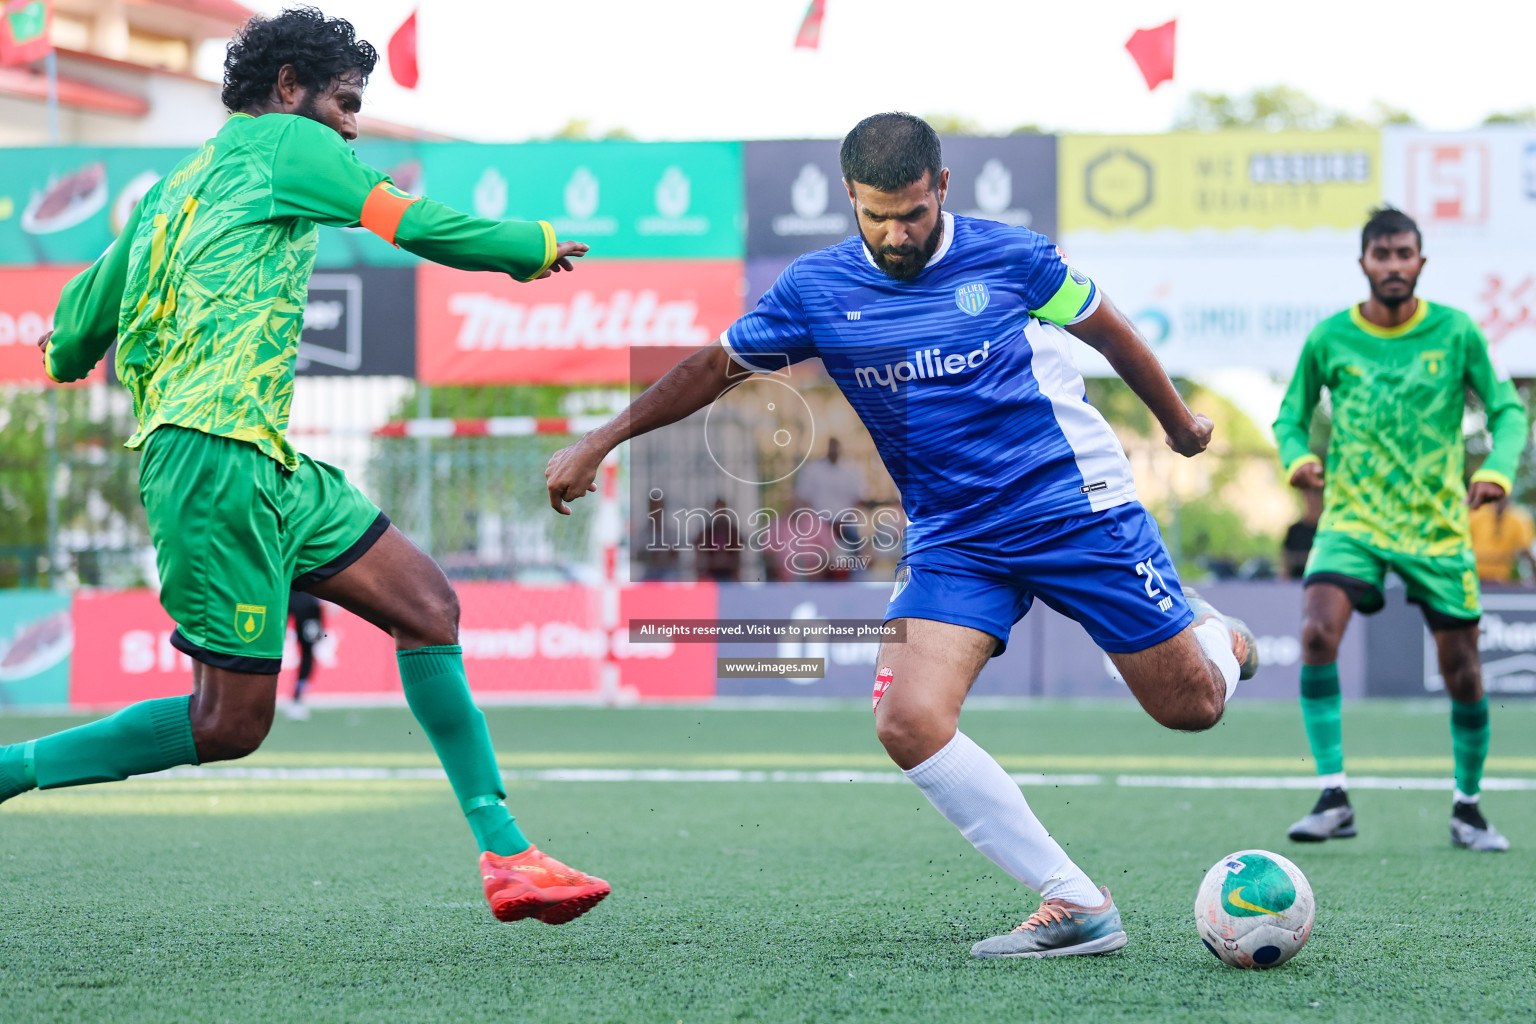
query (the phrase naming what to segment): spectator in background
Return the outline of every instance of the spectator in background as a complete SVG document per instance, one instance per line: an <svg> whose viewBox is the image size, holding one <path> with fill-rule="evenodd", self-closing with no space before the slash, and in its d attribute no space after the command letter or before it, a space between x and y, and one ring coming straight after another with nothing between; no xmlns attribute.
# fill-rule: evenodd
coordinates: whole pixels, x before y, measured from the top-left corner
<svg viewBox="0 0 1536 1024"><path fill-rule="evenodd" d="M867 482L860 466L840 461L841 445L837 436L828 439L826 458L807 463L795 477L795 497L814 511L824 520L833 524L834 535L841 546L848 550L855 550L860 544L859 522L867 491Z"/></svg>
<svg viewBox="0 0 1536 1024"><path fill-rule="evenodd" d="M1304 499L1305 511L1302 518L1288 528L1282 546L1284 578L1294 580L1303 579L1306 562L1314 541L1323 507L1323 491L1319 488L1304 488L1299 490Z"/></svg>
<svg viewBox="0 0 1536 1024"><path fill-rule="evenodd" d="M694 536L692 544L695 554L695 571L697 579L721 582L735 582L739 580L743 545L737 519L724 498L716 498L712 513Z"/></svg>
<svg viewBox="0 0 1536 1024"><path fill-rule="evenodd" d="M292 620L300 652L300 662L292 700L285 708L287 717L292 720L308 720L310 710L302 702L303 694L311 679L315 664L314 651L316 643L323 635L323 614L320 600L307 592L295 590L290 592L289 616Z"/></svg>
<svg viewBox="0 0 1536 1024"><path fill-rule="evenodd" d="M648 507L645 521L636 529L631 548L633 561L640 569L639 579L643 581L673 580L679 577L679 551L669 538L664 497L658 489L648 494Z"/></svg>
<svg viewBox="0 0 1536 1024"><path fill-rule="evenodd" d="M838 552L831 526L804 499L796 498L788 512L775 518L764 540L763 560L766 578L770 581L808 582L827 579L832 576L831 565Z"/></svg>
<svg viewBox="0 0 1536 1024"><path fill-rule="evenodd" d="M1471 540L1479 579L1486 583L1505 584L1518 582L1517 565L1523 562L1530 580L1536 581L1536 559L1531 548L1536 542L1536 521L1529 512L1518 506L1512 506L1507 495L1495 502L1481 506L1470 513Z"/></svg>

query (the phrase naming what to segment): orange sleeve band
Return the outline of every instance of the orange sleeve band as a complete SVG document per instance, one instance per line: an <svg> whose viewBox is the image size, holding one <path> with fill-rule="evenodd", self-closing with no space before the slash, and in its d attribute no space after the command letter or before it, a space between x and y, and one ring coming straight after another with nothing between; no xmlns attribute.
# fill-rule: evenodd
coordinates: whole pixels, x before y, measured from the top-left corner
<svg viewBox="0 0 1536 1024"><path fill-rule="evenodd" d="M420 197L406 195L393 188L388 182L380 182L368 195L361 212L360 221L361 226L377 235L390 244L395 245L395 240L400 222L409 206L418 201Z"/></svg>

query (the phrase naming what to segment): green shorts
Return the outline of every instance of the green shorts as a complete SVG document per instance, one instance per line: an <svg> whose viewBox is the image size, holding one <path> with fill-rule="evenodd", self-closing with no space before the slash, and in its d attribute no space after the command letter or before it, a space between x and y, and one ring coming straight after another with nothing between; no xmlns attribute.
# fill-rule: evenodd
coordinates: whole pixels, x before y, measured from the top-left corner
<svg viewBox="0 0 1536 1024"><path fill-rule="evenodd" d="M160 601L177 625L170 643L194 659L219 668L248 673L277 673L281 665L290 589L305 589L341 571L364 554L389 527L389 519L336 468L301 455L299 469L291 472L250 443L165 424L154 430L146 442L140 470L140 487L161 580Z"/></svg>
<svg viewBox="0 0 1536 1024"><path fill-rule="evenodd" d="M1404 581L1408 601L1419 604L1430 629L1464 628L1476 624L1481 615L1480 592L1471 545L1459 553L1443 556L1413 556L1383 550L1339 531L1319 530L1305 566L1304 584L1329 583L1345 589L1358 611L1369 615L1384 607L1383 582L1388 569Z"/></svg>

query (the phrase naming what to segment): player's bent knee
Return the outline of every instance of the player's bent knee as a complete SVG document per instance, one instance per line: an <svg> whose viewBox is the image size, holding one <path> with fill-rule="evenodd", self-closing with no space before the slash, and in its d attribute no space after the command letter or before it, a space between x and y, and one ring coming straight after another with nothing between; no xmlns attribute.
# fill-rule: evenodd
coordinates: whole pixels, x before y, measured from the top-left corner
<svg viewBox="0 0 1536 1024"><path fill-rule="evenodd" d="M1303 621L1301 638L1304 655L1308 664L1325 664L1336 660L1341 636L1326 624L1308 619Z"/></svg>
<svg viewBox="0 0 1536 1024"><path fill-rule="evenodd" d="M456 592L444 581L440 587L433 587L429 592L419 595L416 611L411 621L396 629L395 635L406 647L429 646L445 646L457 644L460 606Z"/></svg>
<svg viewBox="0 0 1536 1024"><path fill-rule="evenodd" d="M271 720L267 718L202 724L194 722L194 740L200 762L233 760L245 757L258 749L270 730Z"/></svg>

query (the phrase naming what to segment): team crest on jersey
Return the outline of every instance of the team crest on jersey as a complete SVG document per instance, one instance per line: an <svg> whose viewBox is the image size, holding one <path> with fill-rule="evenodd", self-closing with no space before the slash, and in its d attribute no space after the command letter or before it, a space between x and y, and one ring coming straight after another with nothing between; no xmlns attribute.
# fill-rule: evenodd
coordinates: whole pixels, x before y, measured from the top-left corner
<svg viewBox="0 0 1536 1024"><path fill-rule="evenodd" d="M980 314L989 304L990 296L986 285L982 281L959 286L956 290L955 299L957 306L968 315L975 316Z"/></svg>
<svg viewBox="0 0 1536 1024"><path fill-rule="evenodd" d="M1444 364L1447 353L1443 350L1423 351L1420 356L1423 366L1424 372L1431 377L1438 377L1444 369Z"/></svg>
<svg viewBox="0 0 1536 1024"><path fill-rule="evenodd" d="M242 641L249 643L257 639L264 630L266 614L266 607L244 604L236 604L235 622L236 632Z"/></svg>

